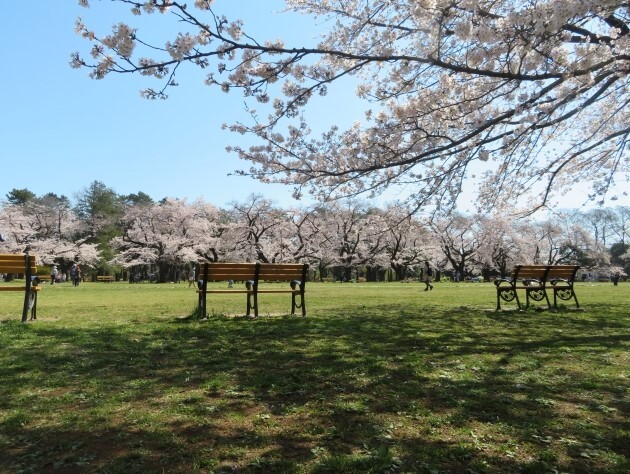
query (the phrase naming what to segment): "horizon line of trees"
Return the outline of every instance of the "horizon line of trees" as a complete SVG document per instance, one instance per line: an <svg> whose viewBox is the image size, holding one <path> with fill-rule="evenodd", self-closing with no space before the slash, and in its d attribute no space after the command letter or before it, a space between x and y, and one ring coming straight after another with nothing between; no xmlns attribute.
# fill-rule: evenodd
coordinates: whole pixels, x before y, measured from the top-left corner
<svg viewBox="0 0 630 474"><path fill-rule="evenodd" d="M388 204L381 208L363 202L348 200L295 209L285 209L259 195L252 194L242 202L232 202L225 210L202 200L166 199L155 201L145 193L120 195L100 181L95 181L74 196L74 201L51 192L39 197L27 189L13 189L0 204L0 253L18 253L28 248L38 257L40 266L57 264L63 273L75 262L81 263L87 275L113 274L132 281L136 275L151 273L156 282L174 281L199 260L218 261L304 262L311 264L313 278L350 280L361 277L368 281L401 280L418 276L424 262L429 261L442 275L477 276L505 276L517 263L579 264L588 272L601 275L630 274L630 207L621 206L587 211L562 210L543 220L512 220L502 215L471 215L456 213L424 220L401 204Z"/></svg>

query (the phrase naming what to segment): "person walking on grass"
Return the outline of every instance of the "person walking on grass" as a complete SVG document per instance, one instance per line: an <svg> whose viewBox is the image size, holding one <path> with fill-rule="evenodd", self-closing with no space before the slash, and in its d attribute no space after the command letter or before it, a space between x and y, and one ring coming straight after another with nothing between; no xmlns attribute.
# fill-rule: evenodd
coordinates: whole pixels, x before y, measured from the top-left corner
<svg viewBox="0 0 630 474"><path fill-rule="evenodd" d="M190 270L188 275L188 279L189 283L188 287L189 289L192 285L194 288L196 280L195 279L195 269L193 265Z"/></svg>
<svg viewBox="0 0 630 474"><path fill-rule="evenodd" d="M56 265L53 265L50 276L51 276L51 285L54 285L56 282L57 277L58 273L58 270Z"/></svg>
<svg viewBox="0 0 630 474"><path fill-rule="evenodd" d="M433 287L431 283L433 279L433 269L430 264L428 260L425 260L424 266L423 269L423 280L426 286L425 287L424 291L428 291L433 289Z"/></svg>

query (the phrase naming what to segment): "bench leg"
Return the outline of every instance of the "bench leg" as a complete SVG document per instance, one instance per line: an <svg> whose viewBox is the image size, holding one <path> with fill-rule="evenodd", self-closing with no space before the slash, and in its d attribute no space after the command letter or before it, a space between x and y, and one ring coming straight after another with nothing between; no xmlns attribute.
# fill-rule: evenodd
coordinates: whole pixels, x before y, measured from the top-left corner
<svg viewBox="0 0 630 474"><path fill-rule="evenodd" d="M254 312L254 317L258 317L258 297L257 292L253 291L251 293L247 293L247 309L246 316L250 316L251 315L251 311L253 308Z"/></svg>
<svg viewBox="0 0 630 474"><path fill-rule="evenodd" d="M295 315L295 309L297 308L301 308L302 312L302 316L304 317L306 316L305 299L304 294L305 293L301 292L297 294L296 293L292 293L291 315ZM300 302L298 304L296 299L299 294Z"/></svg>
<svg viewBox="0 0 630 474"><path fill-rule="evenodd" d="M497 306L496 310L499 311L501 308L501 299L507 302L515 301L518 309L521 310L521 304L519 299L517 290L506 286L497 289ZM503 298L501 295L505 293L507 297ZM510 291L513 295L513 298L510 294Z"/></svg>
<svg viewBox="0 0 630 474"><path fill-rule="evenodd" d="M576 308L580 308L579 304L575 291L571 288L557 288L553 287L554 295L554 308L557 308L557 304L558 294L560 292L565 292L570 291L570 297L566 298L561 297L561 299L566 300L574 299L576 306Z"/></svg>
<svg viewBox="0 0 630 474"><path fill-rule="evenodd" d="M256 291L255 291L253 296L254 300L254 315L257 319L259 315L258 308L258 295Z"/></svg>
<svg viewBox="0 0 630 474"><path fill-rule="evenodd" d="M37 304L38 294L35 290L35 292L31 292L31 302L32 306L31 307L31 320L36 320L37 318L36 311L37 313Z"/></svg>
<svg viewBox="0 0 630 474"><path fill-rule="evenodd" d="M551 306L547 291L544 287L532 287L525 290L526 292L526 296L527 300L526 304L526 308L528 308L530 304L530 300L538 301L543 301L543 298L547 303L549 309Z"/></svg>
<svg viewBox="0 0 630 474"><path fill-rule="evenodd" d="M24 296L23 310L22 317L22 322L27 322L29 313L31 308L30 305L30 291L25 291Z"/></svg>
<svg viewBox="0 0 630 474"><path fill-rule="evenodd" d="M515 294L515 297L518 309L520 310L522 309L522 305L518 296L518 291L516 290L514 290Z"/></svg>
<svg viewBox="0 0 630 474"><path fill-rule="evenodd" d="M27 322L30 313L30 320L36 320L37 318L36 314L37 304L37 298L38 294L37 291L32 291L28 290L30 291L25 291L24 303L23 308L22 318L22 322Z"/></svg>
<svg viewBox="0 0 630 474"><path fill-rule="evenodd" d="M206 305L206 296L205 292L201 292L200 294L199 292L198 305L199 311L201 319L205 319L207 318Z"/></svg>
<svg viewBox="0 0 630 474"><path fill-rule="evenodd" d="M526 294L526 300L525 309L528 309L529 307L529 303L530 295L529 290L525 290Z"/></svg>
<svg viewBox="0 0 630 474"><path fill-rule="evenodd" d="M546 301L549 309L551 308L551 305L550 300L548 296L547 290L545 288L545 293L544 291Z"/></svg>

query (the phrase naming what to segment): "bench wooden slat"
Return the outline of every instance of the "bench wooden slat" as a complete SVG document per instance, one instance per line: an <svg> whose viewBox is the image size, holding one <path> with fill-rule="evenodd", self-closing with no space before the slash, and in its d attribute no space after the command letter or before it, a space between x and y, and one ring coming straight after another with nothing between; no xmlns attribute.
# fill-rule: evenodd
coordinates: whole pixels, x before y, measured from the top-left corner
<svg viewBox="0 0 630 474"><path fill-rule="evenodd" d="M26 291L26 286L0 286L0 292L11 292L18 291L22 292ZM31 286L30 290L33 291L39 291L42 289L38 286Z"/></svg>
<svg viewBox="0 0 630 474"><path fill-rule="evenodd" d="M286 264L287 265L275 264L260 264L260 272L286 272L290 271L299 272L302 270L302 265Z"/></svg>
<svg viewBox="0 0 630 474"><path fill-rule="evenodd" d="M215 270L225 270L232 271L240 269L241 270L251 270L253 264L249 263L243 264L231 263L227 263L209 262L208 264L210 269Z"/></svg>
<svg viewBox="0 0 630 474"><path fill-rule="evenodd" d="M301 271L283 271L279 270L269 271L261 269L259 273L259 279L275 279L286 278L301 277Z"/></svg>
<svg viewBox="0 0 630 474"><path fill-rule="evenodd" d="M22 274L26 272L25 263L25 255L7 254L0 254L0 272L3 273L22 273ZM32 275L36 275L36 260L34 256L29 256L28 258L30 271Z"/></svg>
<svg viewBox="0 0 630 474"><path fill-rule="evenodd" d="M24 274L25 272L25 268L24 264L20 265L12 265L14 264L8 265L4 265L0 264L0 273L15 273ZM30 266L30 273L34 275L36 271L36 267L32 266L31 268Z"/></svg>
<svg viewBox="0 0 630 474"><path fill-rule="evenodd" d="M264 290L258 290L258 293L289 293L300 294L300 290L293 290L289 289L283 290L280 289L276 290L266 289L262 289Z"/></svg>
<svg viewBox="0 0 630 474"><path fill-rule="evenodd" d="M19 261L24 262L26 257L26 255L22 254L0 254L0 262L5 261ZM28 255L29 263L34 264L36 261L36 257L33 255Z"/></svg>
<svg viewBox="0 0 630 474"><path fill-rule="evenodd" d="M562 268L551 268L548 276L550 277L569 278L573 277L575 275L576 271L575 267L573 266L568 266L570 267Z"/></svg>
<svg viewBox="0 0 630 474"><path fill-rule="evenodd" d="M223 289L225 290L206 290L205 293L212 294L253 294L254 290ZM256 293L292 293L299 294L301 290L281 289L276 290L266 289L259 289ZM202 293L202 290L197 290L197 293Z"/></svg>
<svg viewBox="0 0 630 474"><path fill-rule="evenodd" d="M211 281L245 280L255 279L255 272L235 271L236 272L222 271L212 271L208 273L208 280Z"/></svg>
<svg viewBox="0 0 630 474"><path fill-rule="evenodd" d="M205 293L220 294L243 294L250 293L250 291L246 289L241 290L237 289L232 289L216 290L212 289L214 290L206 290ZM199 294L203 293L203 290L196 290Z"/></svg>

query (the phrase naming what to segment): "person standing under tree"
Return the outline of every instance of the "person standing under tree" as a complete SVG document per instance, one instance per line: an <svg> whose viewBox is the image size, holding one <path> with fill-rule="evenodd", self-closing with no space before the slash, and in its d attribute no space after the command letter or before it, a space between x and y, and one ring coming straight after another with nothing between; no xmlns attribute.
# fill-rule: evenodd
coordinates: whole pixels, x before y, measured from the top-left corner
<svg viewBox="0 0 630 474"><path fill-rule="evenodd" d="M189 285L188 288L195 285L195 268L193 265L190 270L188 276Z"/></svg>
<svg viewBox="0 0 630 474"><path fill-rule="evenodd" d="M77 264L75 263L73 263L70 269L70 278L73 286L76 286L76 282Z"/></svg>
<svg viewBox="0 0 630 474"><path fill-rule="evenodd" d="M75 275L74 286L76 286L78 287L82 279L82 272L81 268L79 264L77 264L76 267L75 271Z"/></svg>
<svg viewBox="0 0 630 474"><path fill-rule="evenodd" d="M423 271L423 282L424 280L426 286L425 287L424 291L432 290L434 286L430 285L433 278L433 269L430 264L428 260L425 260Z"/></svg>

